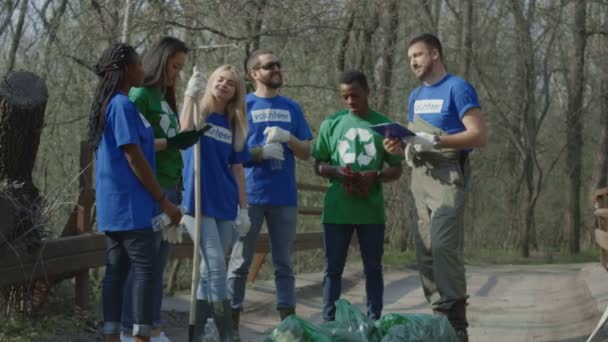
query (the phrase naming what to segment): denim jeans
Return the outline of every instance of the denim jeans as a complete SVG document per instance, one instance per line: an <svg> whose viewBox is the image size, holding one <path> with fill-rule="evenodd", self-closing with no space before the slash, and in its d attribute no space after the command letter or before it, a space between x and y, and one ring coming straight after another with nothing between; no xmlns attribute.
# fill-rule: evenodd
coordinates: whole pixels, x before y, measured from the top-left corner
<svg viewBox="0 0 608 342"><path fill-rule="evenodd" d="M153 328L160 328L161 324L161 313L163 294L163 279L164 271L172 246L169 242L162 239L162 231L155 232L156 259L155 264L156 266L153 275L153 296L151 299L153 303L153 307L152 311L153 317ZM123 331L131 332L133 324L133 317L132 312L129 308L131 307L132 299L133 273L129 272L125 286L124 296L123 300L122 325ZM178 203L177 191L176 187L168 187L163 189L163 193L166 195L168 200L177 205Z"/></svg>
<svg viewBox="0 0 608 342"><path fill-rule="evenodd" d="M134 318L133 335L149 336L152 323L152 302L148 299L152 297L153 286L152 282L155 258L155 242L154 231L150 228L137 230L116 232L106 232L106 269L102 287L102 299L104 326L103 334L112 335L120 333L124 285L130 268L133 273L133 284L131 289L132 303L130 310Z"/></svg>
<svg viewBox="0 0 608 342"><path fill-rule="evenodd" d="M383 282L382 261L385 224L368 224L364 225L350 224L324 224L324 235L325 269L323 283L323 318L326 322L335 320L335 301L340 299L342 276L353 232L356 231L359 243L366 281L367 311L368 317L376 320L380 318L383 306Z"/></svg>
<svg viewBox="0 0 608 342"><path fill-rule="evenodd" d="M235 234L234 227L234 221L220 220L207 216L201 216L200 248L201 258L200 275L197 293L197 300L208 300L211 302L220 302L227 299L226 280L226 252ZM187 230L193 240L194 240L194 231Z"/></svg>
<svg viewBox="0 0 608 342"><path fill-rule="evenodd" d="M234 242L228 272L228 285L233 309L242 310L246 287L247 278L255 251L255 247L264 219L266 219L270 240L276 292L276 309L289 308L295 308L296 303L295 294L295 282L291 259L293 243L296 235L297 215L297 207L274 206L268 205L249 205L249 213L251 224L251 229L247 234Z"/></svg>

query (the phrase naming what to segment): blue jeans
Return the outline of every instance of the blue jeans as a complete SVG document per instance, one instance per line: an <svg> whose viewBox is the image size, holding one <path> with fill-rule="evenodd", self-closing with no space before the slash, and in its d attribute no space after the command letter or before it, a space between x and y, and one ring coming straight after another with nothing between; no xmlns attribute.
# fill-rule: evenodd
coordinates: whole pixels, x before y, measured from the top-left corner
<svg viewBox="0 0 608 342"><path fill-rule="evenodd" d="M335 301L340 299L342 276L353 232L356 230L360 248L366 282L367 308L367 316L375 320L380 319L383 306L383 282L382 261L385 224L324 224L324 235L325 269L323 283L323 318L326 322L335 320Z"/></svg>
<svg viewBox="0 0 608 342"><path fill-rule="evenodd" d="M245 295L246 283L249 271L255 251L256 244L264 219L266 219L270 240L276 292L276 302L277 309L288 308L295 308L296 303L295 294L295 282L291 259L293 243L296 235L297 215L297 207L292 207L265 205L249 205L249 213L251 224L251 228L248 234L234 242L233 248L230 260L228 275L228 283L233 309L242 310L243 303Z"/></svg>
<svg viewBox="0 0 608 342"><path fill-rule="evenodd" d="M163 294L163 280L164 270L166 266L168 257L171 251L172 246L169 242L162 239L162 232L160 231L155 233L156 256L157 258L155 262L156 267L153 274L153 295L151 299L153 304L152 312L153 318L153 328L160 328L161 324L161 313ZM131 332L133 324L133 317L132 312L129 308L131 307L132 299L133 273L129 272L125 286L123 302L122 321L122 327L124 331ZM163 188L163 193L166 195L168 200L175 204L178 204L177 192L176 187Z"/></svg>
<svg viewBox="0 0 608 342"><path fill-rule="evenodd" d="M152 295L153 287L152 283L156 250L154 233L151 228L130 231L106 232L106 269L102 287L102 299L104 326L103 333L107 335L114 335L120 333L124 285L130 268L133 274L133 284L130 291L133 299L129 312L134 316L133 335L144 336L149 336L152 323L152 303L149 299Z"/></svg>
<svg viewBox="0 0 608 342"><path fill-rule="evenodd" d="M220 220L207 216L201 216L201 223L200 246L201 259L199 285L198 283L197 296L197 300L208 300L211 302L220 302L227 299L226 280L226 252L235 233L234 228L234 221ZM187 231L194 240L194 231Z"/></svg>

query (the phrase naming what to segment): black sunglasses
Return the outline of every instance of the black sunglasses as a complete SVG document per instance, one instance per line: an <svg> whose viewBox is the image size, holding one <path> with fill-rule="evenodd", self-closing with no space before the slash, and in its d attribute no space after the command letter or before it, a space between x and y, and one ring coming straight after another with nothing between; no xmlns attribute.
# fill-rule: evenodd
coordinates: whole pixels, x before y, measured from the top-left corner
<svg viewBox="0 0 608 342"><path fill-rule="evenodd" d="M273 61L262 65L260 65L254 68L255 69L273 70L276 66L279 70L282 67L281 62L277 61Z"/></svg>

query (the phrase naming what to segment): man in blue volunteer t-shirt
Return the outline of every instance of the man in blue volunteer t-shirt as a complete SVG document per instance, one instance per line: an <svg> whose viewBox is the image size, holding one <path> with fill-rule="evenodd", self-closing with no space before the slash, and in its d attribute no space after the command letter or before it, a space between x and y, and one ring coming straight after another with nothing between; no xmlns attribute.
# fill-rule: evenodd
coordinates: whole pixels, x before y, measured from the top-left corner
<svg viewBox="0 0 608 342"><path fill-rule="evenodd" d="M462 341L468 341L466 310L467 301L465 269L463 259L464 217L465 199L470 176L468 156L471 149L484 146L486 142L486 127L475 90L468 82L447 72L443 60L441 43L438 38L430 34L422 34L412 39L408 45L408 56L412 72L423 84L412 91L409 97L408 116L409 126L417 135L409 139L405 149L406 161L412 168L411 188L417 213L416 245L418 265L425 296L432 306L435 313L446 315ZM385 139L385 148L392 153L403 153L400 141Z"/></svg>
<svg viewBox="0 0 608 342"><path fill-rule="evenodd" d="M295 177L295 157L304 161L310 157L310 142L312 136L300 107L296 102L279 94L279 89L282 85L281 62L271 50L261 49L252 53L247 62L247 72L255 83L255 92L247 95L247 114L250 132L247 141L252 157L251 161L245 165L246 182L251 228L247 234L236 241L233 247L228 274L228 284L232 297L233 316L237 327L245 293L246 281L255 250L255 246L263 221L266 220L271 243L272 259L275 272L276 306L282 320L295 312L295 283L292 269L291 252L296 233L297 211L297 191Z"/></svg>

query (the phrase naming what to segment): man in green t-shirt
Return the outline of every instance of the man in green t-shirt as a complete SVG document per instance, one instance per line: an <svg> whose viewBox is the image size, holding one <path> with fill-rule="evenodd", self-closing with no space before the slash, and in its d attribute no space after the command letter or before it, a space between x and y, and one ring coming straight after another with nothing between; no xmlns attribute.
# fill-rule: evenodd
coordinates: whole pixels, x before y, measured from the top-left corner
<svg viewBox="0 0 608 342"><path fill-rule="evenodd" d="M370 109L368 101L369 89L366 77L361 71L347 71L340 76L339 83L340 95L347 109L331 116L322 123L312 155L315 159L315 173L323 177L329 178L330 184L325 197L322 220L324 232L325 270L323 285L323 319L332 322L335 318L335 302L340 296L342 275L353 231L357 232L366 280L367 314L371 319L380 319L383 305L383 285L382 262L384 235L386 218L384 204L383 192L381 183L398 179L402 171L401 163L403 158L386 152L383 147L383 137L372 130L370 126L390 122L387 117Z"/></svg>

